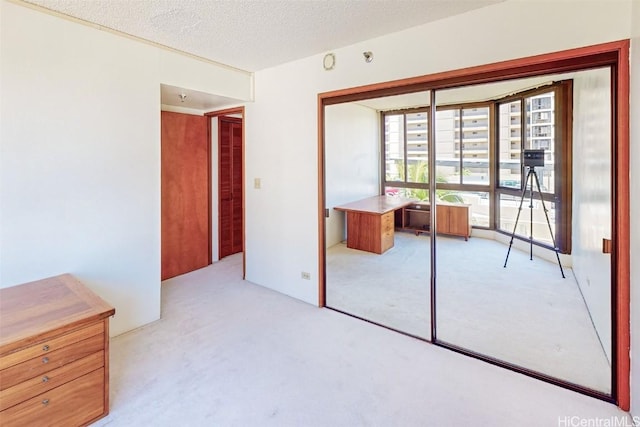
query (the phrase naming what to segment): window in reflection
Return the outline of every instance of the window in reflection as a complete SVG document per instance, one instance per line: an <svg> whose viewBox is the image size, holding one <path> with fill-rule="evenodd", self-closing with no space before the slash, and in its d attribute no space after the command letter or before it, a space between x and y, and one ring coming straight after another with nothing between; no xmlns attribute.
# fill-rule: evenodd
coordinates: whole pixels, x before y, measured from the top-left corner
<svg viewBox="0 0 640 427"><path fill-rule="evenodd" d="M385 157L384 165L385 173L385 179L387 183L409 183L426 184L421 187L427 189L428 177L428 109L421 109L416 111L399 113L383 113L385 134L383 141ZM429 191L414 191L413 197L424 199L424 195Z"/></svg>
<svg viewBox="0 0 640 427"><path fill-rule="evenodd" d="M521 196L501 194L499 206L500 216L500 229L513 234L515 226L515 235L528 239L532 237L534 241L544 243L553 248L553 240L549 230L549 226L545 217L544 207L546 207L551 229L555 233L556 216L555 203L549 201L545 201L544 206L538 194L535 195L532 202L528 190L523 200ZM515 222L520 207L521 209L517 224L517 228Z"/></svg>
<svg viewBox="0 0 640 427"><path fill-rule="evenodd" d="M524 148L527 149L541 149L545 150L545 166L536 168L536 172L540 181L541 191L552 195L555 191L555 160L556 154L555 139L555 93L551 91L525 98L526 114L526 125L527 129Z"/></svg>
<svg viewBox="0 0 640 427"><path fill-rule="evenodd" d="M507 188L521 189L521 172L522 168L520 159L522 148L521 115L521 100L499 104L499 124L498 128L499 132L499 186Z"/></svg>
<svg viewBox="0 0 640 427"><path fill-rule="evenodd" d="M436 112L437 121L436 126L436 161L438 182L442 183L476 185L489 186L490 154L490 110L488 106L475 106L466 108L460 107L456 108L440 109Z"/></svg>
<svg viewBox="0 0 640 427"><path fill-rule="evenodd" d="M404 181L404 177L406 173L405 151L405 140L404 115L400 114L391 114L385 116L384 126L385 126L384 144L385 150L385 172L386 180L391 181Z"/></svg>
<svg viewBox="0 0 640 427"><path fill-rule="evenodd" d="M571 103L570 94L571 80L566 80L545 87L514 94L497 102L498 122L498 164L497 201L499 205L495 211L497 228L507 233L513 233L517 210L524 186L528 189L526 197L530 198L529 191L533 182L534 194L534 218L533 237L535 242L552 246L552 239L547 226L540 200L545 200L550 218L552 231L560 252L568 254L571 248L571 227L564 226L571 218L571 149L571 131L566 127L559 127L557 123L570 124L572 119L569 115ZM529 168L525 166L523 159L524 150L530 149L544 150L544 166L535 166L535 176L528 174ZM516 232L517 236L529 238L531 227L520 218ZM529 213L522 211L521 216L525 216ZM528 200L524 205L525 208L529 206ZM564 165L559 159L565 158Z"/></svg>

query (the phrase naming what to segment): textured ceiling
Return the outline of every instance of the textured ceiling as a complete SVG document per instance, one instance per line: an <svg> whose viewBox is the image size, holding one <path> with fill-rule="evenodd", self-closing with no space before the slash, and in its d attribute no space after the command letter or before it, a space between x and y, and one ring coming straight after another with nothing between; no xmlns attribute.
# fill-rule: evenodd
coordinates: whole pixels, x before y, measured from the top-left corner
<svg viewBox="0 0 640 427"><path fill-rule="evenodd" d="M255 71L342 47L372 38L500 2L505 0L27 0L33 4L134 36L247 71Z"/></svg>

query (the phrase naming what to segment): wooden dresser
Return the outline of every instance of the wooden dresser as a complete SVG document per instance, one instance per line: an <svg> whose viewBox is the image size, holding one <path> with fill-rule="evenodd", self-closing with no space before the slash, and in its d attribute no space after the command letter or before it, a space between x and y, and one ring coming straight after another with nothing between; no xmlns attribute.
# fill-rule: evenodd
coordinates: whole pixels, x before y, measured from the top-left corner
<svg viewBox="0 0 640 427"><path fill-rule="evenodd" d="M0 426L80 426L87 425L108 414L109 385L109 317L115 313L115 309L107 304L72 276L67 274L7 288L0 289Z"/></svg>

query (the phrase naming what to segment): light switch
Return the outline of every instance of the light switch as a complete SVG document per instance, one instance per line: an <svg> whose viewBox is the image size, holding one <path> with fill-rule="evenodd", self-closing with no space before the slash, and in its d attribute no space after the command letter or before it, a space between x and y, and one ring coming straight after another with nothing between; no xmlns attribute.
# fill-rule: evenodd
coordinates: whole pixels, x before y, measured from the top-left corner
<svg viewBox="0 0 640 427"><path fill-rule="evenodd" d="M254 188L257 189L261 189L261 179L259 178L254 178Z"/></svg>

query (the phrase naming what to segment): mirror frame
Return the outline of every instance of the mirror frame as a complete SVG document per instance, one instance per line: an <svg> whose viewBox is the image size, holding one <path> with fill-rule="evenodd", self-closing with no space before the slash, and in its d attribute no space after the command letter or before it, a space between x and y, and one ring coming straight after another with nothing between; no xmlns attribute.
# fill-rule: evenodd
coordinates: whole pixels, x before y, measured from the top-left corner
<svg viewBox="0 0 640 427"><path fill-rule="evenodd" d="M629 57L630 40L617 41L460 69L386 82L326 92L318 94L318 272L318 307L325 307L326 282L325 277L325 209L324 106L386 96L398 95L421 91L432 91L432 99L436 90L507 80L603 67L611 67L612 81L612 195L613 240L611 285L613 342L612 393L609 397L544 375L487 358L472 352L439 343L432 329L432 343L557 385L614 403L627 412L630 408L630 254L629 135ZM432 312L432 327L435 327L435 312ZM432 292L434 287L432 274Z"/></svg>

